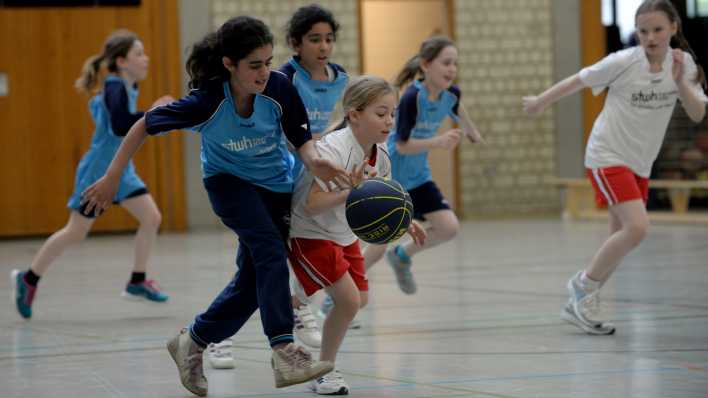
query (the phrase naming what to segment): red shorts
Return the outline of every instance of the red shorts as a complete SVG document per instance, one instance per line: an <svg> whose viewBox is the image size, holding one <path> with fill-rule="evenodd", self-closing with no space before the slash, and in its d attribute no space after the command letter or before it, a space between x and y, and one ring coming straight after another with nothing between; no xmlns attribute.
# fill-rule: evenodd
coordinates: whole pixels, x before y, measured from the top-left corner
<svg viewBox="0 0 708 398"><path fill-rule="evenodd" d="M611 167L594 169L587 169L587 175L591 182L595 192L596 203L598 208L602 208L633 200L642 199L646 205L648 197L648 179L637 175L630 169L625 166L615 166Z"/></svg>
<svg viewBox="0 0 708 398"><path fill-rule="evenodd" d="M326 286L332 285L346 273L349 273L357 287L361 291L368 291L368 280L366 276L365 267L358 240L349 246L342 246L332 241L326 240L298 238L291 238L290 242L289 259L295 275L302 286L307 296L311 295Z"/></svg>

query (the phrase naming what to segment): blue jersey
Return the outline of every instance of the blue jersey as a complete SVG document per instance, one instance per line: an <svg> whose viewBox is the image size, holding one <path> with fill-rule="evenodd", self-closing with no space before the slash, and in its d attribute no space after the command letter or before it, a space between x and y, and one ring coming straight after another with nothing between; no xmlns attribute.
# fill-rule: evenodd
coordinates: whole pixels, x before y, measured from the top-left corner
<svg viewBox="0 0 708 398"><path fill-rule="evenodd" d="M392 163L392 176L408 190L413 189L433 179L427 157L428 151L412 154L401 154L396 149L396 142L406 142L409 138L420 139L428 139L434 137L443 120L449 115L458 122L458 109L461 92L456 86L452 86L447 90L442 91L437 99L433 101L429 99L428 91L421 81L416 81L407 88L400 100L396 113L395 131L389 136L388 145Z"/></svg>
<svg viewBox="0 0 708 398"><path fill-rule="evenodd" d="M105 174L123 138L133 124L143 116L143 112L137 112L137 101L138 91L136 86L128 86L122 79L115 75L110 75L104 80L103 90L89 101L89 110L95 126L95 130L89 150L82 158L77 168L73 193L68 202L67 207L76 210L80 209L81 193L88 187ZM131 194L145 188L145 184L136 173L134 165L131 160L122 175L117 193L113 199L114 203L119 203Z"/></svg>
<svg viewBox="0 0 708 398"><path fill-rule="evenodd" d="M339 65L331 63L328 64L334 75L331 81L312 80L308 71L299 64L299 57L293 57L285 64L278 69L287 75L297 90L306 108L311 128L312 133L323 133L328 125L332 113L348 82L348 76L343 68Z"/></svg>
<svg viewBox="0 0 708 398"><path fill-rule="evenodd" d="M323 134L329 122L333 111L348 82L348 76L342 66L332 63L327 63L334 75L331 81L312 80L310 73L299 63L300 57L294 56L278 69L286 74L297 90L306 108L312 133ZM298 156L293 156L293 176L297 179L304 166Z"/></svg>
<svg viewBox="0 0 708 398"><path fill-rule="evenodd" d="M235 102L231 94L229 81L216 80L202 88L194 90L181 99L168 105L156 108L146 113L145 117L148 134L153 134L179 129L187 129L201 133L201 165L204 179L219 174L230 174L248 182L275 192L292 192L293 184L291 155L288 150L287 140L294 148L298 148L311 139L306 111L295 89L284 74L272 70L263 92L255 95L252 114L246 118L237 114Z"/></svg>

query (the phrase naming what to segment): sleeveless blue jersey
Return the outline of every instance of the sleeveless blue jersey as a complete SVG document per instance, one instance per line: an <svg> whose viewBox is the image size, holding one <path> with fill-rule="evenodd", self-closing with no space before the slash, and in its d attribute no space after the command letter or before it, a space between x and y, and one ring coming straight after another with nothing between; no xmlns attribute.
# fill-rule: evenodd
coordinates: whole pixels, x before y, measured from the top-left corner
<svg viewBox="0 0 708 398"><path fill-rule="evenodd" d="M405 142L410 138L419 139L428 139L434 137L443 120L449 115L456 121L458 120L457 112L461 94L457 86L452 86L447 90L442 91L437 99L432 101L428 97L428 91L421 81L416 81L406 89L400 101L396 113L395 131L388 137L388 147L392 163L392 176L408 190L413 189L433 179L427 157L428 151L412 154L401 154L396 149L396 141Z"/></svg>
<svg viewBox="0 0 708 398"><path fill-rule="evenodd" d="M122 79L114 75L110 75L105 79L103 90L89 101L89 110L95 126L95 130L89 150L82 158L77 168L73 192L67 205L70 209L80 210L81 193L92 184L104 175L126 133L133 124L143 116L143 112L136 112L138 92L136 87L127 86ZM112 201L119 203L132 193L141 189L145 189L145 184L136 173L134 165L131 160L122 175L117 193Z"/></svg>
<svg viewBox="0 0 708 398"><path fill-rule="evenodd" d="M312 133L320 134L325 132L334 110L348 82L349 78L343 67L333 63L327 63L334 74L332 81L312 80L310 74L299 62L300 58L296 56L290 59L278 69L286 74L297 90L306 108ZM296 179L304 166L297 155L293 155L293 174Z"/></svg>

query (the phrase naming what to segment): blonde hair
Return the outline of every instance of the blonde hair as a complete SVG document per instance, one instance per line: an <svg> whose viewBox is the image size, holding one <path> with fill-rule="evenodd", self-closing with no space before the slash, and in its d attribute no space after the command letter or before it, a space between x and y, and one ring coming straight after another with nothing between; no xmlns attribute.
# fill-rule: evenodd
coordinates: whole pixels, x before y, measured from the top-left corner
<svg viewBox="0 0 708 398"><path fill-rule="evenodd" d="M368 106L383 96L389 94L396 94L396 90L389 82L382 78L370 75L362 75L351 80L345 90L341 100L344 116L339 121L335 123L327 129L326 133L343 128L349 123L347 113L352 110L362 111Z"/></svg>
<svg viewBox="0 0 708 398"><path fill-rule="evenodd" d="M126 57L128 53L136 41L139 40L137 35L129 30L121 29L111 33L104 44L102 53L89 57L84 64L80 75L75 82L75 86L79 91L91 93L100 81L100 70L105 66L109 72L118 72L117 61L118 57Z"/></svg>

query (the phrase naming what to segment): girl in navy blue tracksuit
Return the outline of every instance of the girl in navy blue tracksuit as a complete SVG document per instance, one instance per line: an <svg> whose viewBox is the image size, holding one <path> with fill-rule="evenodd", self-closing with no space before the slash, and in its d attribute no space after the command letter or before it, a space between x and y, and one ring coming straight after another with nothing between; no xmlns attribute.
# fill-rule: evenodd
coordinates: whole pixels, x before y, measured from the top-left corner
<svg viewBox="0 0 708 398"><path fill-rule="evenodd" d="M126 133L135 121L142 117L143 113L136 110L138 92L136 83L147 76L149 59L144 51L143 44L134 33L124 30L119 30L110 35L105 44L103 52L88 59L76 84L79 90L91 93L99 83L99 72L104 65L109 73L102 83L102 89L89 101L89 110L95 125L95 129L90 148L81 160L76 171L74 190L67 204L70 214L67 224L48 239L36 255L29 269L25 271L13 270L12 281L15 288L15 303L18 311L23 318L31 318L33 298L40 278L68 246L79 242L85 238L97 216L96 212L85 212L80 203L80 195L83 190L103 175ZM147 261L160 224L161 216L154 201L144 183L136 173L134 165L131 161L120 176L117 192L110 198L113 203L119 203L140 222L136 237L133 273L123 293L123 297L163 302L169 297L160 291L154 281L146 279ZM152 106L164 104L173 100L169 95L157 100Z"/></svg>
<svg viewBox="0 0 708 398"><path fill-rule="evenodd" d="M195 45L187 62L193 90L182 99L149 112L132 127L105 175L85 191L84 200L88 207L106 208L118 184L118 177L134 153L147 136L176 129L187 129L201 133L201 154L204 183L215 214L240 237L237 258L238 272L205 312L197 316L191 325L168 342L168 349L178 367L182 385L199 396L207 394L207 381L203 374L202 353L205 346L234 335L256 310L260 309L263 328L273 350L272 364L277 387L300 383L332 371L333 363L313 361L308 352L292 343L293 318L286 260L286 242L293 184L291 156L288 151L289 146L296 148L305 166L324 180L346 184L349 176L344 170L319 157L313 146L305 109L295 89L284 74L270 70L274 40L267 26L257 19L241 16L229 20L217 31Z"/></svg>

